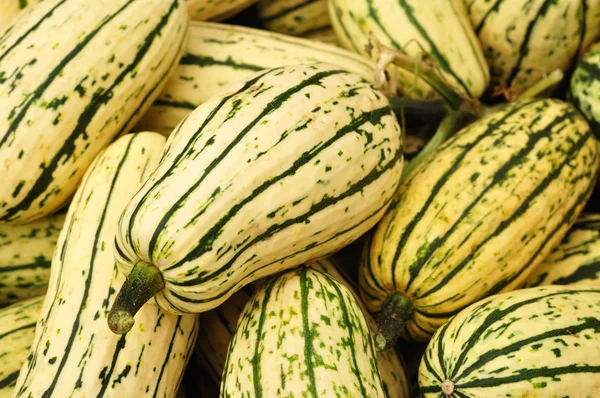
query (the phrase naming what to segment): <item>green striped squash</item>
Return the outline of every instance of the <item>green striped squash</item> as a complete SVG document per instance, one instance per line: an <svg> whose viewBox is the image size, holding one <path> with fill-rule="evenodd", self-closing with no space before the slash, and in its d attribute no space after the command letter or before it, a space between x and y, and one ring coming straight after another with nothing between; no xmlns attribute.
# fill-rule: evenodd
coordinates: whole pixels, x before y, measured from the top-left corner
<svg viewBox="0 0 600 398"><path fill-rule="evenodd" d="M17 17L23 10L29 6L39 3L42 0L0 0L0 32L12 25Z"/></svg>
<svg viewBox="0 0 600 398"><path fill-rule="evenodd" d="M420 393L422 397L484 397L488 398L513 397L561 397L580 398L597 397L600 389L600 290L582 287L545 286L500 294L481 301L463 310L436 332L428 346L420 365L419 374Z"/></svg>
<svg viewBox="0 0 600 398"><path fill-rule="evenodd" d="M257 8L258 16L264 27L268 30L294 36L303 36L315 31L318 31L331 26L328 9L328 0L259 0Z"/></svg>
<svg viewBox="0 0 600 398"><path fill-rule="evenodd" d="M188 49L159 97L137 125L136 130L156 131L168 136L180 122L198 106L214 95L226 90L229 84L244 79L260 70L288 65L318 62L324 62L334 64L356 73L369 80L373 80L374 64L363 58L340 48L304 39L291 37L266 31L238 26L205 22L191 22Z"/></svg>
<svg viewBox="0 0 600 398"><path fill-rule="evenodd" d="M258 0L186 0L190 16L192 20L203 21L221 21L233 16L254 4Z"/></svg>
<svg viewBox="0 0 600 398"><path fill-rule="evenodd" d="M533 287L543 285L587 285L600 287L600 214L582 214L573 225L564 239L533 271L526 280L525 287Z"/></svg>
<svg viewBox="0 0 600 398"><path fill-rule="evenodd" d="M395 1L383 0L358 1L354 0L329 0L329 7L332 24L341 45L367 57L366 45L368 44L370 31L380 41L391 48L401 50L409 55L425 54L435 62L442 75L457 92L476 98L483 93L489 83L489 72L483 53L472 28L462 0L399 0ZM413 75L400 70L399 88L402 92L411 97L427 98L433 95L432 89L424 82L419 80L419 84L413 87L415 79Z"/></svg>
<svg viewBox="0 0 600 398"><path fill-rule="evenodd" d="M221 384L220 397L272 397L277 396L300 397L374 397L381 398L386 397L378 369L372 338L367 320L356 298L347 287L326 274L307 267L300 267L272 278L255 292L242 311L238 324L230 344Z"/></svg>
<svg viewBox="0 0 600 398"><path fill-rule="evenodd" d="M571 66L576 56L586 48L597 38L600 31L600 3L595 0L531 0L527 1L517 0L466 0L467 10L476 33L481 43L487 61L490 66L491 81L489 94L508 92L512 96L516 96L532 86L548 74L557 69L565 71Z"/></svg>
<svg viewBox="0 0 600 398"><path fill-rule="evenodd" d="M337 46L339 45L337 37L334 30L330 27L326 27L326 28L310 32L302 36L303 38L314 41L318 41L324 43Z"/></svg>
<svg viewBox="0 0 600 398"><path fill-rule="evenodd" d="M227 357L228 347L242 311L244 307L259 286L251 284L236 292L231 298L215 309L202 314L202 323L196 345L196 353L204 368L208 370L216 382L220 383ZM393 350L375 353L381 378L387 398L409 398L409 384L401 357ZM371 332L376 331L376 322L369 314L360 301L356 288L351 280L345 274L343 267L330 258L307 262L308 267L327 274L345 286L355 295L356 299L367 319Z"/></svg>
<svg viewBox="0 0 600 398"><path fill-rule="evenodd" d="M181 56L188 25L188 16L182 0L46 0L31 8L7 31L0 35L0 175L4 176L0 195L0 222L26 223L52 213L72 196L87 168L98 152L117 136L131 129L160 92Z"/></svg>
<svg viewBox="0 0 600 398"><path fill-rule="evenodd" d="M600 43L596 43L590 47L582 59L577 65L574 71L569 85L568 98L575 106L586 118L596 136L600 139Z"/></svg>
<svg viewBox="0 0 600 398"><path fill-rule="evenodd" d="M4 308L0 309L0 398L12 398L14 387L18 377L20 369L27 358L34 336L37 319L41 311L44 297L42 296L27 299Z"/></svg>
<svg viewBox="0 0 600 398"><path fill-rule="evenodd" d="M116 336L106 327L106 317L118 287L124 279L114 265L114 237L118 217L127 202L157 165L165 139L157 133L126 134L114 142L97 156L86 173L69 209L52 263L50 282L28 359L22 367L15 389L15 397L174 397L199 328L197 315L177 316L163 312L151 306L144 307L138 315L138 326L127 336Z"/></svg>
<svg viewBox="0 0 600 398"><path fill-rule="evenodd" d="M388 345L401 333L407 339L425 341L450 317L472 303L494 294L515 289L524 283L528 275L560 242L583 209L596 181L600 161L597 142L585 121L574 108L567 103L553 99L516 102L462 129L410 173L399 188L397 197L369 238L360 267L360 284L362 297L371 311L380 312L380 330Z"/></svg>
<svg viewBox="0 0 600 398"><path fill-rule="evenodd" d="M218 306L245 284L330 254L349 244L375 225L385 212L397 187L403 165L402 140L400 128L386 97L358 75L329 64L312 64L274 68L254 75L201 105L171 134L159 166L125 209L119 221L115 257L120 270L128 276L126 285L121 288L122 297L111 310L114 317L123 317L121 321L110 324L115 332L126 332L133 319L132 302L142 303L153 297L160 308L176 313L204 312ZM152 277L136 277L145 270L152 270Z"/></svg>
<svg viewBox="0 0 600 398"><path fill-rule="evenodd" d="M46 293L50 271L50 265L58 237L63 225L65 217L65 213L60 213L26 224L18 225L0 224L0 306L10 304L28 298L40 296Z"/></svg>

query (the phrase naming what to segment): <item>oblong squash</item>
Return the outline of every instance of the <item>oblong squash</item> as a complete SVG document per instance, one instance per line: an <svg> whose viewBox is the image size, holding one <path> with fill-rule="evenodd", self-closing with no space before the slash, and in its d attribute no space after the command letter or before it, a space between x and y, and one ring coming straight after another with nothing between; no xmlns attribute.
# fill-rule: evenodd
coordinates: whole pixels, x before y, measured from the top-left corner
<svg viewBox="0 0 600 398"><path fill-rule="evenodd" d="M21 367L26 360L34 337L37 320L42 308L44 297L40 296L21 301L10 306L0 309L0 398L12 398L14 389Z"/></svg>
<svg viewBox="0 0 600 398"><path fill-rule="evenodd" d="M326 274L307 267L300 267L273 278L255 292L244 308L230 344L220 389L220 397L277 396L298 396L324 397L347 396L384 398L385 394L375 359L375 353L368 323L355 297L345 286Z"/></svg>
<svg viewBox="0 0 600 398"><path fill-rule="evenodd" d="M25 1L21 0L0 0L0 10L3 10L0 13L0 32L6 29L13 24L18 15L25 9L29 6L36 4L42 0L29 0Z"/></svg>
<svg viewBox="0 0 600 398"><path fill-rule="evenodd" d="M122 136L98 155L86 173L69 209L52 263L50 282L28 359L23 366L15 387L15 397L124 397L147 396L174 397L198 330L198 316L174 316L148 305L139 312L137 327L127 336L115 336L106 325L107 310L114 300L116 289L124 279L114 264L114 239L117 220L125 205L156 166L165 141L164 137L156 133L139 133Z"/></svg>
<svg viewBox="0 0 600 398"><path fill-rule="evenodd" d="M224 91L227 85L246 78L260 70L289 65L319 62L329 63L359 74L368 81L373 81L375 65L367 60L351 52L337 47L266 31L239 26L206 22L191 22L187 51L159 97L137 125L136 130L156 131L168 136L182 120L197 107L214 95Z"/></svg>
<svg viewBox="0 0 600 398"><path fill-rule="evenodd" d="M253 294L258 288L262 280L254 284L247 285L218 307L201 315L203 320L196 345L196 353L215 381L220 384L227 357L228 347L237 324L241 313ZM387 398L409 398L409 385L404 364L399 354L394 349L376 353L378 368ZM361 303L354 283L345 275L343 267L330 258L326 258L306 263L308 267L325 273L348 288L354 295L368 321L370 332L375 333L377 324L375 320Z"/></svg>
<svg viewBox="0 0 600 398"><path fill-rule="evenodd" d="M188 16L182 0L115 0L109 1L45 0L24 13L9 30L0 36L0 173L4 181L0 193L0 222L26 223L52 213L72 196L87 168L98 152L118 136L132 128L159 93L182 55L188 23Z"/></svg>
<svg viewBox="0 0 600 398"><path fill-rule="evenodd" d="M20 300L44 295L47 289L52 258L59 234L63 226L66 214L62 212L22 225L0 224L0 306L14 303Z"/></svg>
<svg viewBox="0 0 600 398"><path fill-rule="evenodd" d="M482 50L472 27L464 5L463 0L373 0L367 1L345 0L329 0L329 11L333 27L336 32L340 45L366 57L370 56L366 49L371 32L383 44L395 49L401 50L412 56L419 54L425 55L435 62L442 75L457 92L475 98L483 94L489 83L489 71ZM418 78L416 87L414 75L404 71L398 71L401 75L399 88L405 95L418 98L427 98L432 96L433 90L423 81Z"/></svg>
<svg viewBox="0 0 600 398"><path fill-rule="evenodd" d="M500 294L481 301L463 310L436 332L428 346L420 365L419 374L420 393L423 398L444 397L563 397L580 398L598 396L600 373L600 290L581 287L544 286Z"/></svg>
<svg viewBox="0 0 600 398"><path fill-rule="evenodd" d="M361 294L370 310L374 312L392 310L388 315L380 314L380 329L389 345L400 332L405 338L425 341L450 317L472 303L499 292L515 289L524 283L528 275L560 242L583 209L597 178L600 161L597 142L584 119L572 106L559 100L547 99L517 102L470 125L459 132L413 170L399 188L397 197L370 237L360 267Z"/></svg>
<svg viewBox="0 0 600 398"><path fill-rule="evenodd" d="M586 285L600 287L600 214L582 214L573 225L561 243L531 273L525 283L524 287L533 287L543 285Z"/></svg>
<svg viewBox="0 0 600 398"><path fill-rule="evenodd" d="M577 56L595 40L600 32L600 3L596 0L571 0L561 1L539 0L497 0L493 2L486 0L466 0L468 13L490 68L491 80L488 94L497 94L508 91L513 96L518 95L556 69L560 69L564 72L571 66Z"/></svg>
<svg viewBox="0 0 600 398"><path fill-rule="evenodd" d="M121 291L124 295L111 310L114 316L134 315L133 302L141 303L153 297L159 307L175 313L202 312L215 308L245 284L330 254L349 244L375 225L387 208L398 184L403 164L401 130L386 97L358 75L328 64L311 64L276 68L258 73L205 102L180 124L169 140L159 166L122 213L116 237L116 263L127 276L135 270L154 269L152 278L129 276ZM125 323L111 324L114 331L126 332Z"/></svg>

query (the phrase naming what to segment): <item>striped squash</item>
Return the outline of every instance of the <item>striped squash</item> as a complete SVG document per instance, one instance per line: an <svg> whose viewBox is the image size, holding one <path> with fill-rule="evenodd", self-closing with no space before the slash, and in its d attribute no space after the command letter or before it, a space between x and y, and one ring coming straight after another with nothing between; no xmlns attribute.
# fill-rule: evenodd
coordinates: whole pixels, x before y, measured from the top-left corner
<svg viewBox="0 0 600 398"><path fill-rule="evenodd" d="M0 306L10 304L28 298L40 296L46 293L50 271L50 265L55 246L65 218L65 213L59 213L27 224L19 225L0 224Z"/></svg>
<svg viewBox="0 0 600 398"><path fill-rule="evenodd" d="M587 285L600 287L600 214L582 214L571 228L563 240L542 263L535 268L526 281L525 287L533 287L543 285Z"/></svg>
<svg viewBox="0 0 600 398"><path fill-rule="evenodd" d="M354 0L329 0L329 7L332 24L341 45L358 53L368 56L365 47L368 43L370 31L384 44L392 48L401 50L412 56L425 52L437 65L442 75L457 92L476 98L483 93L489 83L489 71L481 48L474 33L462 0L400 0L396 1L384 0L358 1ZM402 70L399 89L411 97L427 98L433 95L432 89L422 81L413 89L414 76Z"/></svg>
<svg viewBox="0 0 600 398"><path fill-rule="evenodd" d="M570 80L568 95L569 99L574 105L586 118L597 138L600 139L600 42L591 46L582 59L577 65Z"/></svg>
<svg viewBox="0 0 600 398"><path fill-rule="evenodd" d="M514 289L523 284L528 275L560 242L583 208L593 188L600 164L597 142L585 121L571 105L558 100L546 99L516 102L464 128L416 167L399 188L396 199L371 235L360 266L360 280L361 294L370 310L376 312L381 310L379 344L390 344L401 333L407 339L425 341L449 318L470 304L493 294Z"/></svg>
<svg viewBox="0 0 600 398"><path fill-rule="evenodd" d="M0 222L26 223L52 213L71 197L87 168L98 152L118 136L132 127L160 92L181 55L188 24L188 16L181 0L45 0L26 12L10 29L0 36L0 175L4 176L0 195Z"/></svg>
<svg viewBox="0 0 600 398"><path fill-rule="evenodd" d="M7 28L14 23L17 16L27 7L36 4L42 0L0 0L0 32Z"/></svg>
<svg viewBox="0 0 600 398"><path fill-rule="evenodd" d="M326 274L307 267L301 267L272 278L262 287L256 291L244 308L230 344L221 384L220 397L272 397L276 396L299 397L365 397L384 398L385 394L375 358L373 343L367 320L356 298L349 289Z"/></svg>
<svg viewBox="0 0 600 398"><path fill-rule="evenodd" d="M246 78L260 70L281 66L317 62L324 62L334 64L356 73L369 80L373 79L374 64L348 51L335 47L302 39L245 27L205 22L192 22L190 29L188 49L160 96L137 125L136 130L156 131L168 136L180 122L198 106L214 95L225 90L227 85Z"/></svg>
<svg viewBox="0 0 600 398"><path fill-rule="evenodd" d="M497 0L492 2L487 0L466 0L467 10L476 33L481 43L487 61L490 66L491 79L489 95L509 90L512 95L517 95L533 85L546 75L557 69L565 71L570 67L576 56L586 48L597 38L600 31L600 3L596 0L528 0Z"/></svg>
<svg viewBox="0 0 600 398"><path fill-rule="evenodd" d="M202 322L195 350L204 368L208 370L216 382L220 383L227 357L228 347L242 311L244 307L259 286L251 284L236 292L231 298L215 309L202 314ZM377 361L380 375L387 398L409 398L409 386L404 365L400 356L393 350L376 353ZM376 331L376 322L368 313L360 301L356 288L353 283L345 274L344 269L331 258L327 258L307 263L309 267L329 275L336 281L341 283L345 286L355 295L356 299L367 319L371 332Z"/></svg>
<svg viewBox="0 0 600 398"><path fill-rule="evenodd" d="M332 45L339 45L337 37L334 30L330 27L328 27L323 29L310 32L302 36L303 38L314 41L317 41Z"/></svg>
<svg viewBox="0 0 600 398"><path fill-rule="evenodd" d="M192 20L203 21L221 21L233 16L254 4L258 0L186 0L190 16Z"/></svg>
<svg viewBox="0 0 600 398"><path fill-rule="evenodd" d="M295 36L303 36L315 31L318 31L331 26L328 9L328 0L259 0L257 9L259 19L265 28L272 31Z"/></svg>
<svg viewBox="0 0 600 398"><path fill-rule="evenodd" d="M43 295L21 301L10 306L0 309L0 398L8 398L12 397L15 384L19 374L20 369L27 358L34 336L37 319L41 311L44 299Z"/></svg>
<svg viewBox="0 0 600 398"><path fill-rule="evenodd" d="M462 311L436 332L428 346L420 365L419 374L420 393L423 398L444 397L563 397L578 398L597 397L600 389L600 290L581 287L546 286L503 293L479 302Z"/></svg>
<svg viewBox="0 0 600 398"><path fill-rule="evenodd" d="M115 297L115 290L124 280L114 265L114 236L118 217L125 205L156 166L165 141L164 137L156 133L139 133L122 136L98 155L86 173L69 209L53 260L49 288L45 299L28 360L24 363L15 387L15 397L132 397L136 396L157 397L174 397L199 328L197 315L177 316L163 312L151 306L143 307L138 316L138 326L127 336L116 336L105 326L108 309Z"/></svg>
<svg viewBox="0 0 600 398"><path fill-rule="evenodd" d="M312 64L277 68L258 73L201 105L177 129L170 138L158 168L125 209L118 225L116 259L119 268L128 276L122 298L111 311L130 325L135 309L128 306L134 300L141 303L153 297L160 308L177 313L203 312L218 306L245 284L337 251L365 233L382 217L397 186L403 165L402 142L400 128L386 97L359 76L329 64ZM150 269L154 277L138 279L136 275ZM113 330L127 331L114 323Z"/></svg>

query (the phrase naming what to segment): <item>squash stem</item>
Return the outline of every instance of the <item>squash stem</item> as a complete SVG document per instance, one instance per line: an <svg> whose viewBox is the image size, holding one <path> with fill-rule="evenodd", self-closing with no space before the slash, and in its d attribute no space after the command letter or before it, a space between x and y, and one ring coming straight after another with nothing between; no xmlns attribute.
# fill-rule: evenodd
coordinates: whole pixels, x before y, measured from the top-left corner
<svg viewBox="0 0 600 398"><path fill-rule="evenodd" d="M549 88L561 82L564 76L563 72L559 69L555 69L552 73L541 80L518 96L517 99L518 100L532 99L540 95Z"/></svg>
<svg viewBox="0 0 600 398"><path fill-rule="evenodd" d="M455 133L459 124L467 114L463 113L463 112L449 111L440 123L434 135L425 146L405 167L402 174L402 180L404 180L415 168L417 166L432 153L442 144Z"/></svg>
<svg viewBox="0 0 600 398"><path fill-rule="evenodd" d="M418 60L400 51L392 49L384 45L371 33L369 44L366 49L370 53L373 43L380 55L376 73L376 82L383 80L383 71L390 63L413 74L418 70L418 77L422 79L430 85L445 101L451 109L458 110L466 107L473 108L477 108L478 102L476 99L466 98L457 93L444 79L437 70L435 63L430 60Z"/></svg>
<svg viewBox="0 0 600 398"><path fill-rule="evenodd" d="M165 286L164 279L159 269L154 265L144 262L138 262L132 269L130 273L127 277L114 302L108 316L108 325L112 332L116 334L125 334L132 328L135 322L133 317L147 301L162 290Z"/></svg>
<svg viewBox="0 0 600 398"><path fill-rule="evenodd" d="M394 346L401 334L407 321L411 318L414 308L409 298L400 292L394 292L387 298L382 307L379 317L379 327L375 337L375 346L378 351L384 351Z"/></svg>

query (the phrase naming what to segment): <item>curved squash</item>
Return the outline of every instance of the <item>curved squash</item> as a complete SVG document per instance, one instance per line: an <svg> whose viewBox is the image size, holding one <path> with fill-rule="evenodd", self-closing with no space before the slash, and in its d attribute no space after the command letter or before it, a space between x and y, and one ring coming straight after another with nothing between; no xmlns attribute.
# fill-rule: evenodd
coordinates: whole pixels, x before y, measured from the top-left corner
<svg viewBox="0 0 600 398"><path fill-rule="evenodd" d="M593 397L598 395L600 375L600 290L578 287L545 286L500 294L481 301L463 310L436 332L428 346L420 365L419 374L420 396L425 398L452 397L484 397L488 398L513 397Z"/></svg>
<svg viewBox="0 0 600 398"><path fill-rule="evenodd" d="M0 306L11 304L24 299L40 296L46 293L50 272L50 266L57 240L65 219L65 213L60 213L26 224L20 225L0 224Z"/></svg>
<svg viewBox="0 0 600 398"><path fill-rule="evenodd" d="M385 45L395 49L400 49L410 55L427 54L437 65L442 75L456 91L473 98L479 97L487 87L489 82L489 71L481 48L471 25L462 0L400 0L396 1L384 0L359 1L353 0L329 0L329 7L332 24L341 46L368 57L366 48L370 31ZM398 71L402 77L399 80L401 92L411 97L426 98L433 96L432 88L419 78L417 87L413 87L414 75L404 71Z"/></svg>
<svg viewBox="0 0 600 398"><path fill-rule="evenodd" d="M533 287L543 285L586 285L600 287L600 214L582 214L571 228L561 243L531 273L525 283L524 287Z"/></svg>
<svg viewBox="0 0 600 398"><path fill-rule="evenodd" d="M137 125L136 130L156 131L168 136L182 120L186 117L197 107L213 96L225 90L229 84L246 79L260 70L289 65L322 62L333 64L359 74L368 81L373 81L375 64L353 53L337 47L302 39L245 27L207 22L191 22L187 51L159 97Z"/></svg>
<svg viewBox="0 0 600 398"><path fill-rule="evenodd" d="M403 165L402 142L400 128L386 97L358 75L328 64L311 64L277 68L258 73L201 105L180 125L170 138L158 168L122 213L116 237L116 260L119 267L129 277L111 311L113 317L124 317L110 326L117 333L126 333L135 312L134 302L142 303L153 297L160 308L176 313L204 312L218 306L245 284L332 253L349 244L375 225L385 211L397 186ZM138 278L146 270L153 275Z"/></svg>
<svg viewBox="0 0 600 398"><path fill-rule="evenodd" d="M215 381L220 384L227 357L228 348L242 310L258 287L251 283L235 293L232 297L215 309L202 314L202 322L196 346L196 353L204 364L204 368L208 369ZM377 360L380 376L384 386L384 390L388 398L409 398L409 385L404 364L399 354L394 349L376 353ZM327 258L307 263L308 267L315 269L328 275L345 286L355 295L356 299L367 319L371 333L376 331L376 322L369 314L360 301L356 288L353 283L344 273L344 269L331 258Z"/></svg>
<svg viewBox="0 0 600 398"><path fill-rule="evenodd" d="M328 4L328 0L260 0L257 5L258 17L266 29L279 33L296 36L303 36L323 29L331 26L331 21L329 17Z"/></svg>
<svg viewBox="0 0 600 398"><path fill-rule="evenodd" d="M188 24L188 16L182 0L121 0L107 1L45 0L23 14L10 29L0 36L0 173L4 181L0 193L0 222L26 223L52 213L72 196L87 168L97 154L117 136L131 129L159 93L181 57Z"/></svg>
<svg viewBox="0 0 600 398"><path fill-rule="evenodd" d="M11 398L21 367L26 360L33 340L37 321L42 308L44 297L40 296L25 300L7 307L0 309L0 398Z"/></svg>
<svg viewBox="0 0 600 398"><path fill-rule="evenodd" d="M582 53L600 34L600 5L599 1L579 0L558 1L540 0L498 0L493 2L486 0L466 0L467 8L472 23L480 41L487 61L490 66L491 79L489 94L507 92L517 95L529 88L548 74L557 69L565 71L572 65L576 56Z"/></svg>
<svg viewBox="0 0 600 398"><path fill-rule="evenodd" d="M198 316L177 316L163 312L151 306L143 307L138 316L138 326L127 336L116 336L105 326L108 309L115 297L115 288L121 284L124 278L114 265L114 234L119 215L126 204L157 164L166 139L157 133L125 134L98 155L86 173L69 209L53 260L49 288L45 299L28 360L24 363L15 387L15 397L87 397L91 396L122 397L149 396L174 397L198 331Z"/></svg>
<svg viewBox="0 0 600 398"><path fill-rule="evenodd" d="M362 297L371 311L380 312L380 336L377 340L382 346L391 344L400 334L409 339L425 341L449 318L467 306L490 295L514 289L522 285L530 272L558 245L582 210L594 186L600 164L597 142L585 121L573 107L559 100L548 99L517 102L464 128L416 167L399 188L396 199L371 235L360 266L360 284Z"/></svg>
<svg viewBox="0 0 600 398"><path fill-rule="evenodd" d="M237 327L230 344L221 384L220 397L277 396L290 396L333 397L337 396L385 398L385 394L378 370L372 338L367 321L355 296L345 286L326 274L307 267L301 267L272 278L254 293L242 311Z"/></svg>

